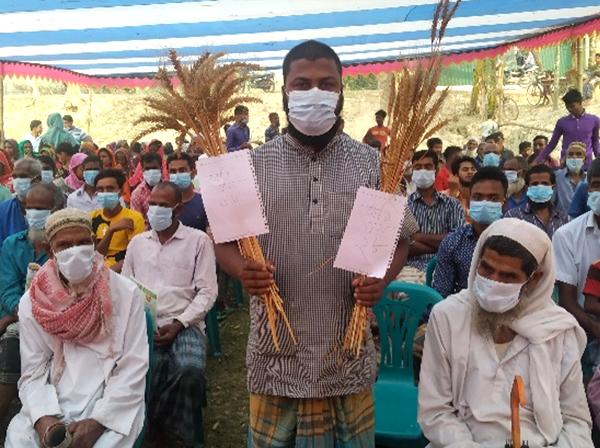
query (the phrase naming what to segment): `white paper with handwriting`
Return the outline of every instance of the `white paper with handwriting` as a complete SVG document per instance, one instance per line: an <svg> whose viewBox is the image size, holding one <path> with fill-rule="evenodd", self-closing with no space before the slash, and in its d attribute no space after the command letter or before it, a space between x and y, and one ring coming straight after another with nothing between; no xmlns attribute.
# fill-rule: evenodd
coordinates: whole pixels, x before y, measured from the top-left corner
<svg viewBox="0 0 600 448"><path fill-rule="evenodd" d="M199 186L213 236L216 243L223 243L232 241L245 237L261 235L269 232L259 189L256 180L253 165L248 151L241 150L216 157L200 158L197 163Z"/></svg>
<svg viewBox="0 0 600 448"><path fill-rule="evenodd" d="M397 244L404 217L406 202L406 197L386 193L360 186L334 263L334 267L377 278L383 278L392 261Z"/></svg>

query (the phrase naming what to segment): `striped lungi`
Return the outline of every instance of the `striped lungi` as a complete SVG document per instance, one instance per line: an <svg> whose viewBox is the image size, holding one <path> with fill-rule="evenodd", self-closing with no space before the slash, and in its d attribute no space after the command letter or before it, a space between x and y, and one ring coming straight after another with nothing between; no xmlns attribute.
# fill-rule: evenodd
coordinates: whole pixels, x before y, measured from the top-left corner
<svg viewBox="0 0 600 448"><path fill-rule="evenodd" d="M374 448L374 403L372 389L364 392L338 397L301 399L255 394L250 394L250 426L248 448L285 448L289 447L302 448L324 447L337 448Z"/></svg>

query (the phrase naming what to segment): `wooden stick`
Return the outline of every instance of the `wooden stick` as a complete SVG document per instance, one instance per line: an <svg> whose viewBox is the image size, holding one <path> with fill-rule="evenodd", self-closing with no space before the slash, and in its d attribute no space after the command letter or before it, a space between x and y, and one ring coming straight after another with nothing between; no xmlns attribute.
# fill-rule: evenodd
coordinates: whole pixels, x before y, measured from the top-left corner
<svg viewBox="0 0 600 448"><path fill-rule="evenodd" d="M526 402L523 382L521 377L517 375L514 380L511 392L511 422L513 446L515 448L521 448L520 416L520 406L525 406Z"/></svg>

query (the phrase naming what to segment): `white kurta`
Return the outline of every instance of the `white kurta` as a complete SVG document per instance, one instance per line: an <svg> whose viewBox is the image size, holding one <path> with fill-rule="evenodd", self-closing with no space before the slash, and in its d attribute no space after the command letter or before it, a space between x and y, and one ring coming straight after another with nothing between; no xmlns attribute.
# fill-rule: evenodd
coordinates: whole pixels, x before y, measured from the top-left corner
<svg viewBox="0 0 600 448"><path fill-rule="evenodd" d="M19 308L21 364L22 374L19 384L19 395L23 405L21 412L10 422L6 440L6 448L39 448L39 439L33 425L40 418L47 415L56 416L66 423L89 418L95 419L107 428L93 448L131 448L142 430L145 414L145 402L144 397L149 358L145 316L142 303L143 298L135 285L127 279L111 271L110 278L110 288L113 300L113 345L114 357L110 356L111 337L107 337L89 344L64 343L64 371L59 383L55 387L53 375L55 338L44 332L32 316L31 304L28 292L21 299Z"/></svg>
<svg viewBox="0 0 600 448"><path fill-rule="evenodd" d="M519 334L511 343L505 356L499 361L493 342L472 329L472 306L456 296L452 296L434 307L428 326L420 377L418 421L432 448L503 448L511 435L510 412L510 393L514 377L520 374L525 385L526 405L521 410L521 438L528 441L530 448L546 446L566 448L593 448L590 437L591 422L584 390L580 362L580 351L574 329L567 330L543 345L554 369L546 374L551 376L551 382L558 391L563 425L557 440L548 446L537 427L531 398L530 355L531 343Z"/></svg>

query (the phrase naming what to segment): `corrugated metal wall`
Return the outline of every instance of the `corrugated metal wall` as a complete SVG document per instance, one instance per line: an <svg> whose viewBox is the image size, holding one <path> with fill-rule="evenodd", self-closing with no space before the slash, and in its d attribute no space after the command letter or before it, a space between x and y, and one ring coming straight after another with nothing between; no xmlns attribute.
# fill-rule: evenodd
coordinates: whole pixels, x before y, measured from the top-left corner
<svg viewBox="0 0 600 448"><path fill-rule="evenodd" d="M476 66L477 62L466 63L466 62L458 65L452 65L444 69L440 81L440 85L447 86L461 86L473 84L473 71ZM560 75L561 76L571 68L571 49L568 41L559 46L561 53ZM548 47L539 51L544 70L553 70L556 53L556 47Z"/></svg>

